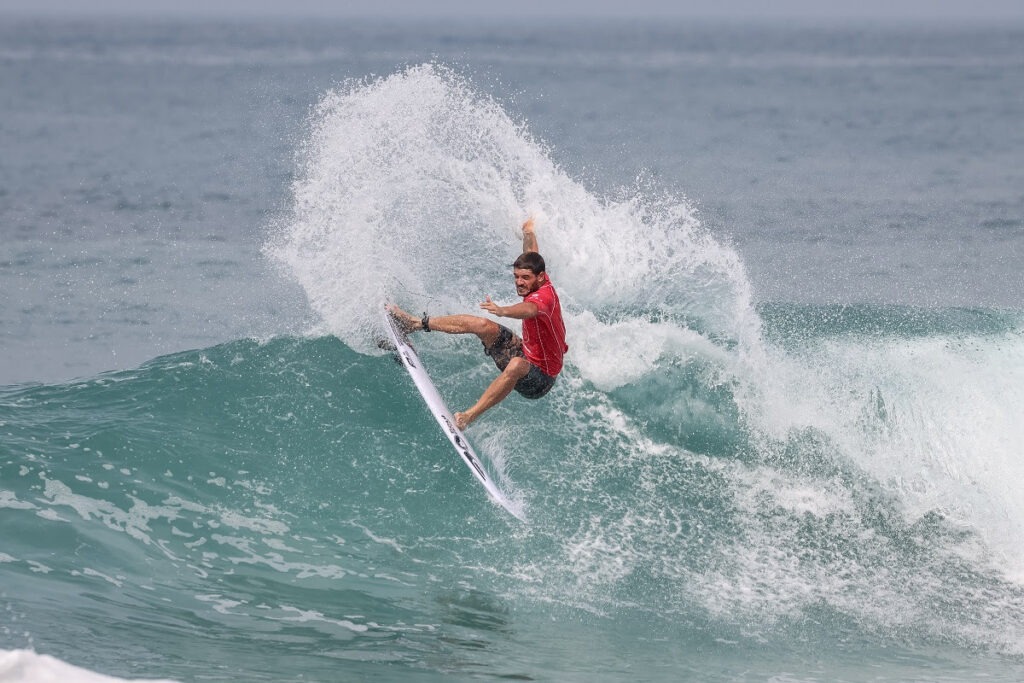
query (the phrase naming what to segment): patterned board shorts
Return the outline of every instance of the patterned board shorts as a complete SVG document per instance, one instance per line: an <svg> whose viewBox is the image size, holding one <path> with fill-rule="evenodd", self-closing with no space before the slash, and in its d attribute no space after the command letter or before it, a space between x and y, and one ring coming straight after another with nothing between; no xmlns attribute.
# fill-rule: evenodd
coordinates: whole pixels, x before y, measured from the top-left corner
<svg viewBox="0 0 1024 683"><path fill-rule="evenodd" d="M525 357L522 348L522 340L507 327L499 325L500 330L497 339L490 347L485 347L485 353L493 359L498 369L503 372L513 357ZM555 378L546 374L537 367L531 363L529 372L517 382L513 389L527 399L540 399L551 389L555 382Z"/></svg>

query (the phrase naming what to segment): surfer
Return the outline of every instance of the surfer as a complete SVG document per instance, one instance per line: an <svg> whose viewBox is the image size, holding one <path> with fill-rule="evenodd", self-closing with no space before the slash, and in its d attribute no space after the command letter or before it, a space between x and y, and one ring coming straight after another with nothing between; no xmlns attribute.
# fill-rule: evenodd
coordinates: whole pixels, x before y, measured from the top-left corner
<svg viewBox="0 0 1024 683"><path fill-rule="evenodd" d="M495 316L522 319L523 339L508 328L484 317L464 314L430 318L426 313L420 320L393 305L388 309L406 332L438 331L450 334L475 334L483 344L485 354L492 358L500 373L471 408L454 414L457 428L464 429L486 411L501 402L513 389L528 399L539 399L549 392L562 368L564 354L568 349L558 296L547 274L544 260L538 252L538 245L532 216L523 225L523 252L512 265L517 293L524 301L513 305L501 306L487 298L479 307Z"/></svg>

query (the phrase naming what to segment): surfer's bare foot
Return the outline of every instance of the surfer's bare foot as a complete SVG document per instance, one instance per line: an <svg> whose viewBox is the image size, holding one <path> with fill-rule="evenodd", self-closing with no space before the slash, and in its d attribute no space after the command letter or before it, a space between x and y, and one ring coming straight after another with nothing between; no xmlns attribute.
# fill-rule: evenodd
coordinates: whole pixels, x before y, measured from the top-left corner
<svg viewBox="0 0 1024 683"><path fill-rule="evenodd" d="M465 430L471 423L475 421L476 417L469 414L469 412L458 412L454 414L456 427L460 430Z"/></svg>
<svg viewBox="0 0 1024 683"><path fill-rule="evenodd" d="M395 320L403 333L408 333L422 330L421 320L405 312L396 305L391 304L387 308L388 312Z"/></svg>

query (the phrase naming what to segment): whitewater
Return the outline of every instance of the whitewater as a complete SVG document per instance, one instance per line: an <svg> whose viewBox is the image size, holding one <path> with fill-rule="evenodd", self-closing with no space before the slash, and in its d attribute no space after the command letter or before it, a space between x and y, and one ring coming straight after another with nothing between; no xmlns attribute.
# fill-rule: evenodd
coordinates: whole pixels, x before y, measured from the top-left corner
<svg viewBox="0 0 1024 683"><path fill-rule="evenodd" d="M283 332L243 335L66 381L13 383L0 387L0 609L0 680L214 679L275 680L514 678L562 680L1019 680L1024 674L1024 422L1024 311L1007 307L762 301L757 297L745 259L730 238L710 228L695 203L647 178L605 193L555 160L560 152L534 135L529 122L463 71L435 61L341 82L321 93L306 117L285 206L263 223L258 256L273 276L296 285L309 314ZM433 316L476 311L485 297L508 303L515 297L509 268L521 245L518 225L533 215L541 249L561 298L570 350L555 389L539 403L512 396L473 425L467 433L529 520L521 523L490 502L440 433L405 373L378 344L384 298ZM452 409L470 406L495 373L474 339L418 334L416 347Z"/></svg>

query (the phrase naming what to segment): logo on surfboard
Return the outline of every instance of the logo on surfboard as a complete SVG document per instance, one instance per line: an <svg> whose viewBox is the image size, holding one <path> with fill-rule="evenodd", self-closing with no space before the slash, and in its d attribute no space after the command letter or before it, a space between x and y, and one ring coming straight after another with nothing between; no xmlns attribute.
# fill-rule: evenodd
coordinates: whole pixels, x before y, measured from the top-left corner
<svg viewBox="0 0 1024 683"><path fill-rule="evenodd" d="M471 464L473 468L477 471L482 479L487 480L488 478L486 474L471 451L467 448L458 431L446 415L441 416L453 438L454 443L460 450L465 460Z"/></svg>

